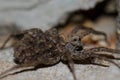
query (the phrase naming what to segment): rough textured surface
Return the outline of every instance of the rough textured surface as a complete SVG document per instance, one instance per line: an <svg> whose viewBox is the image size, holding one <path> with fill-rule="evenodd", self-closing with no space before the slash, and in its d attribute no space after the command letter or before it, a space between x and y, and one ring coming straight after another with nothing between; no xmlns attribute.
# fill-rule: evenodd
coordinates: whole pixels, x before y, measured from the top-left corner
<svg viewBox="0 0 120 80"><path fill-rule="evenodd" d="M0 0L0 23L7 22L18 22L16 23L23 26L23 29L24 28L30 28L34 26L39 27L40 27L44 30L48 29L49 27L54 25L58 23L61 20L65 19L67 13L74 10L81 9L87 9L85 10L92 8L96 5L97 2L100 2L104 0L9 0L11 1L5 0ZM24 27L24 26L28 26L26 27Z"/></svg>
<svg viewBox="0 0 120 80"><path fill-rule="evenodd" d="M66 65L65 65L61 63L58 64L52 67L38 69L37 71L33 71L27 72L22 73L7 77L1 80L14 80L12 79L17 80L40 80L38 79L43 80L73 80L72 75ZM117 67L110 65L111 66L107 68L93 65L75 65L76 75L78 80L89 80L87 79L92 80L119 80L120 78L120 71ZM10 49L4 50L3 49L0 53L0 65L1 63L0 72L1 72L15 65L12 61L13 59L13 51L11 47Z"/></svg>

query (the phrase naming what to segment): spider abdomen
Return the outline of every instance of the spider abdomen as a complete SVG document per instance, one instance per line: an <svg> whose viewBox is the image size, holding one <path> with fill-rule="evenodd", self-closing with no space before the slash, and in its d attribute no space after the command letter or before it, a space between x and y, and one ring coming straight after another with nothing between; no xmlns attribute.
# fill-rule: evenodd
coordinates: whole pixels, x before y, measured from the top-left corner
<svg viewBox="0 0 120 80"><path fill-rule="evenodd" d="M35 28L37 29L31 29L27 31L29 32L27 32L23 35L25 36L20 39L21 40L16 41L16 45L14 47L14 52L15 50L14 55L15 59L13 60L18 64L26 64L30 65L45 64L50 65L48 64L53 64L59 61L60 59L60 55L58 54L61 54L60 48L61 50L61 44L58 44L57 40L54 39L58 38L58 36L54 37L56 36L52 36L52 35L47 33L47 34L43 32L39 29ZM57 48L59 47L60 49Z"/></svg>

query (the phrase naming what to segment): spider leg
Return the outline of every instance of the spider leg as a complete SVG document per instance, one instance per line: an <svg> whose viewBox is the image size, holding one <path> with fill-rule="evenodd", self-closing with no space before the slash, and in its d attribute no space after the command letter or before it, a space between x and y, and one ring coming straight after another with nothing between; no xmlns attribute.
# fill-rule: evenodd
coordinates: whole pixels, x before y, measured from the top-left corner
<svg viewBox="0 0 120 80"><path fill-rule="evenodd" d="M88 62L88 65L90 63L91 64L95 64L103 66L108 67L108 65L106 65L103 63L101 62L103 61L107 61L115 65L119 68L120 68L120 67L116 62L112 61L112 59L115 60L120 60L120 58L113 57L115 56L111 54L112 55L108 54L99 54L95 52L100 52L98 51L102 52L101 51L105 52L107 49L107 52L118 53L119 52L120 54L120 51L118 50L111 49L105 48L93 48L88 50L84 49L81 51L77 53L73 54L72 53L72 58L75 60L81 60L79 61L85 60L86 62L84 63L87 63L88 60L89 61L91 62Z"/></svg>
<svg viewBox="0 0 120 80"><path fill-rule="evenodd" d="M66 62L67 60L67 64L69 65L67 65L71 72L73 76L74 80L78 80L76 78L74 66L74 61L73 61L71 56L69 55L71 54L65 53L65 55L61 58L63 62L65 61Z"/></svg>
<svg viewBox="0 0 120 80"><path fill-rule="evenodd" d="M99 63L99 62L103 61L103 60L113 64L119 68L120 70L120 65L115 62L112 60L111 61L111 57L102 56L98 54L94 53L93 53L92 57L96 58L97 60L98 61L93 60L93 64L96 63L98 63L101 65L105 65L103 63Z"/></svg>
<svg viewBox="0 0 120 80"><path fill-rule="evenodd" d="M9 42L12 37L12 35L9 35L8 37L4 42L0 48L1 49L3 49L8 42Z"/></svg>
<svg viewBox="0 0 120 80"><path fill-rule="evenodd" d="M105 67L109 67L109 65L105 64L105 61L100 59L99 58L98 56L100 55L93 53L88 57L84 59L86 60L82 63L87 64L91 64L101 66Z"/></svg>
<svg viewBox="0 0 120 80"><path fill-rule="evenodd" d="M107 41L107 35L103 32L94 30L94 29L82 26L83 25L80 25L76 26L71 32L69 36L68 34L68 37L72 37L74 33L75 34L80 30L85 30L87 31L83 33L79 36L82 38L90 34L90 33L98 35L103 35L104 36L106 41Z"/></svg>
<svg viewBox="0 0 120 80"><path fill-rule="evenodd" d="M11 68L5 71L0 74L0 79L1 79L8 76L9 75L11 75L8 73L17 69L21 68L21 66L17 65L15 66L14 66Z"/></svg>
<svg viewBox="0 0 120 80"><path fill-rule="evenodd" d="M116 58L114 55L110 54L99 54L99 55L107 58L116 60L120 60L120 58Z"/></svg>
<svg viewBox="0 0 120 80"><path fill-rule="evenodd" d="M74 80L78 80L76 78L74 66L74 63L71 57L68 56L68 66L69 68L72 73Z"/></svg>
<svg viewBox="0 0 120 80"><path fill-rule="evenodd" d="M0 48L1 49L3 49L5 46L10 40L10 39L14 38L20 40L24 35L27 31L28 30L25 31L16 33L10 34L6 40L4 42ZM14 45L14 44L13 43L13 45Z"/></svg>
<svg viewBox="0 0 120 80"><path fill-rule="evenodd" d="M96 62L95 62L91 64L96 65L104 67L108 67L110 66L102 63Z"/></svg>
<svg viewBox="0 0 120 80"><path fill-rule="evenodd" d="M120 54L120 50L112 49L111 49L104 47L95 47L97 48L92 48L85 51L92 52L106 52L113 53Z"/></svg>
<svg viewBox="0 0 120 80"><path fill-rule="evenodd" d="M119 68L120 70L120 65L115 62L112 60L106 57L104 57L98 56L99 59L107 61L113 64Z"/></svg>
<svg viewBox="0 0 120 80"><path fill-rule="evenodd" d="M23 72L32 71L33 71L37 69L33 67L33 68L28 69L24 69L16 72L10 73L6 75L1 76L0 79L4 78L11 75L15 75Z"/></svg>
<svg viewBox="0 0 120 80"><path fill-rule="evenodd" d="M114 61L110 59L105 58L104 60L105 60L115 65L120 69L120 65L118 64Z"/></svg>
<svg viewBox="0 0 120 80"><path fill-rule="evenodd" d="M0 74L0 79L7 77L7 76L10 76L10 75L15 75L19 73L26 72L26 71L34 71L34 70L37 70L39 67L36 66L36 67L30 67L30 68L27 68L27 67L25 69L19 70L20 69L25 67L23 65L17 65L5 71ZM19 70L19 71L15 71L15 70ZM14 72L13 71L14 71ZM12 72L12 73L11 73Z"/></svg>

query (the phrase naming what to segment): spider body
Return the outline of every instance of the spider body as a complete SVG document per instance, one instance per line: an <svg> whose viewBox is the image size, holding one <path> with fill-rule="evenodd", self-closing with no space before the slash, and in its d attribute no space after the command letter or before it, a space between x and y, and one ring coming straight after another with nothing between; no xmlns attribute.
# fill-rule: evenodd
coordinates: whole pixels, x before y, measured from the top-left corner
<svg viewBox="0 0 120 80"><path fill-rule="evenodd" d="M110 49L102 47L89 49L84 49L83 45L81 41L83 37L90 34L91 33L105 36L105 41L106 39L106 35L102 32L96 31L90 28L86 28L82 26L77 26L72 30L71 34L68 35L69 39L67 42L63 37L60 36L60 35L57 30L58 29L53 28L44 32L41 29L35 28L27 30L14 34L11 35L5 42L1 48L3 48L7 42L8 42L11 37L15 39L16 42L13 48L14 48L14 61L17 65L14 67L4 72L0 75L0 79L1 78L5 77L12 74L5 74L15 69L17 69L23 67L28 67L32 66L34 67L33 69L39 68L39 65L46 65L44 66L54 65L60 62L60 61L65 62L63 61L67 62L68 66L73 74L74 80L76 80L74 69L74 64L76 61L80 63L91 64L97 64L103 66L109 66L100 62L101 60L105 60L110 62L114 64L118 67L120 68L120 66L116 63L111 60L114 59L118 59L120 58L115 58L113 54L107 55L109 54L100 55L102 54L98 54L95 52L103 52L116 53L120 53L120 51L118 50ZM82 29L86 30L86 32L78 36L74 35L80 30L78 29ZM98 62L95 61L98 60Z"/></svg>
<svg viewBox="0 0 120 80"><path fill-rule="evenodd" d="M15 50L14 55L15 59L13 60L18 64L25 64L27 66L33 66L37 65L36 66L40 64L47 65L51 65L56 63L60 60L60 56L63 50L59 50L62 49L62 45L59 39L62 39L57 35L59 34L53 35L53 34L49 32L44 32L40 30L42 29L33 28L35 29L31 29L19 34L17 34L15 35L16 41L16 43L14 47L14 52ZM16 38L18 37L20 37L18 36L23 36L19 39ZM58 49L59 48L61 49Z"/></svg>

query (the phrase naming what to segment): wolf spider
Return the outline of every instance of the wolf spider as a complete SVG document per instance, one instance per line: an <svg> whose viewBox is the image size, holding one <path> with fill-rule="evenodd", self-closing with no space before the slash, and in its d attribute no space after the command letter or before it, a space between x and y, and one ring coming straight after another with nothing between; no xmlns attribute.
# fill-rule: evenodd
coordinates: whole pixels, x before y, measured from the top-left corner
<svg viewBox="0 0 120 80"><path fill-rule="evenodd" d="M120 66L112 60L120 60L120 58L116 58L112 53L120 54L120 52L119 50L111 49L103 47L97 47L89 49L84 49L83 45L81 41L84 37L90 34L102 35L106 38L104 39L107 40L107 37L105 33L98 31L91 29L93 28L89 28L79 25L75 27L68 36L68 40L67 40L62 36L59 33L55 28L50 29L44 32L41 29L35 28L23 31L18 33L12 34L6 40L3 44L1 48L2 49L11 38L15 39L14 50L14 61L17 65L11 68L0 74L0 79L1 79L8 76L9 75L13 75L22 72L27 71L36 70L42 67L47 67L52 66L60 62L66 63L68 66L73 76L74 80L77 80L75 74L74 67L74 63L78 62L82 64L96 64L102 66L107 67L109 66L101 62L102 60L107 61L114 64L115 65L119 68L120 68ZM22 69L21 71L17 71L13 73L9 73L9 72L22 68L26 68L29 67L33 67L29 69ZM85 30L85 32L79 35L76 35L76 33L80 30ZM103 52L107 52L112 54L107 54Z"/></svg>

